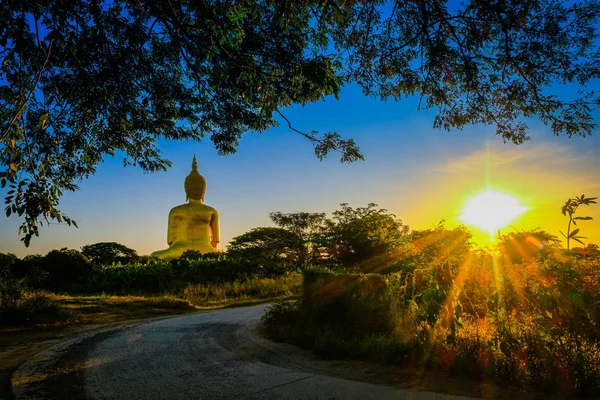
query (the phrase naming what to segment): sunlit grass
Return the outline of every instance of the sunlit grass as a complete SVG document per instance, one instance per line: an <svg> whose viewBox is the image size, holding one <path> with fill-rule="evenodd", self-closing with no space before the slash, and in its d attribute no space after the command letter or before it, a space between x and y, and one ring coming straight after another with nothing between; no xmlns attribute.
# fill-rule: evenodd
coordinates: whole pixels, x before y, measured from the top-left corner
<svg viewBox="0 0 600 400"><path fill-rule="evenodd" d="M211 306L242 302L252 302L291 297L299 293L302 285L302 275L293 273L282 277L254 279L245 281L226 282L221 284L207 284L190 285L181 292L181 297L193 304L197 306Z"/></svg>

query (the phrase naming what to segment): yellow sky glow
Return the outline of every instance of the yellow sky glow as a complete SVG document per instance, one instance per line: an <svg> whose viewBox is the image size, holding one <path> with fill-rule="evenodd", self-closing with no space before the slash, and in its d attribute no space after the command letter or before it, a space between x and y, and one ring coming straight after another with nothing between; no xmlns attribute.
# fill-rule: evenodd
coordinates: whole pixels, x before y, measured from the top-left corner
<svg viewBox="0 0 600 400"><path fill-rule="evenodd" d="M472 243L483 246L493 245L489 227L469 223L462 218L470 200L480 194L484 187L517 198L519 206L528 209L497 229L503 234L513 231L541 229L561 239L559 229L565 231L569 220L561 214L561 208L568 198L584 194L591 197L600 196L600 172L597 155L577 153L566 145L548 145L532 147L526 144L519 146L507 146L495 145L457 157L449 153L447 159L420 173L411 184L415 192L419 193L420 201L415 203L398 202L398 208L393 210L397 215L404 216L403 220L414 229L430 229L444 219L448 228L466 224L473 234ZM582 234L587 237L583 243L600 243L600 206L593 205L577 210L581 215L594 217L591 220L580 223ZM490 217L498 211L489 211ZM495 225L492 221L484 224Z"/></svg>

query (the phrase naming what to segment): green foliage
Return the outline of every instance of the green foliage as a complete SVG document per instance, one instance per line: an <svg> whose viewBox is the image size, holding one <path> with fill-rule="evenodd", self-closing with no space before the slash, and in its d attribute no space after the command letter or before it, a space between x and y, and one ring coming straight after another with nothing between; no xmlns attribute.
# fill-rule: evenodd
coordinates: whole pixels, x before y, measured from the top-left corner
<svg viewBox="0 0 600 400"><path fill-rule="evenodd" d="M295 267L301 266L304 247L301 239L297 234L286 229L275 227L259 227L232 239L227 249L227 254L229 257L242 259L261 265L277 265Z"/></svg>
<svg viewBox="0 0 600 400"><path fill-rule="evenodd" d="M136 293L160 293L166 291L175 291L180 290L192 283L217 283L271 276L272 271L251 263L224 258L218 259L209 258L189 259L183 258L170 262L152 259L146 264L135 263L129 264L118 264L110 266L105 266L95 271L91 279L82 289L87 292Z"/></svg>
<svg viewBox="0 0 600 400"><path fill-rule="evenodd" d="M325 213L313 213L303 212L291 213L273 212L268 215L276 226L289 232L285 236L289 243L290 248L295 250L298 268L306 268L307 266L315 264L320 257L320 242L323 233L326 228L326 222Z"/></svg>
<svg viewBox="0 0 600 400"><path fill-rule="evenodd" d="M1 54L0 69L4 78L0 91L0 103L5 111L0 122L1 164L1 187L8 185L6 213L23 217L22 233L26 245L38 232L38 224L50 221L74 223L56 208L64 190L77 190L76 182L93 174L103 157L120 151L125 154L124 165L138 165L146 171L165 170L171 163L162 157L156 145L158 139L200 140L208 135L220 154L234 153L242 133L250 131L262 132L278 123L272 115L285 106L316 101L339 93L342 81L337 64L330 57L310 51L319 49L309 35L312 30L310 8L294 9L293 29L287 29L288 10L280 7L278 2L246 0L239 2L175 2L161 1L145 4L118 0L91 5L81 1L44 3L28 1L2 7L1 14L0 42L6 51ZM344 160L351 161L362 158L353 142L327 133L324 137L307 135L313 142L318 155L322 156L331 150L332 143L344 152Z"/></svg>
<svg viewBox="0 0 600 400"><path fill-rule="evenodd" d="M462 266L471 248L471 234L463 225L452 229L447 229L442 221L434 228L425 230L416 230L409 233L407 240L408 244L398 249L397 254L393 253L388 262L375 268L379 272L394 272L401 271L406 273L418 270L435 271L448 282L450 276Z"/></svg>
<svg viewBox="0 0 600 400"><path fill-rule="evenodd" d="M327 251L332 258L345 267L356 266L388 252L406 243L409 227L405 225L392 214L388 213L386 209L377 209L377 204L371 202L365 207L352 208L346 203L342 203L340 209L333 212L332 220L328 221L328 228L326 233L327 245ZM368 270L368 266L361 267Z"/></svg>
<svg viewBox="0 0 600 400"><path fill-rule="evenodd" d="M297 267L303 269L309 266L321 266L368 269L370 263L402 245L406 241L409 228L384 209L377 209L377 204L371 203L364 207L353 208L343 202L340 209L333 212L332 219L326 218L326 213L310 213L306 212L290 213L274 212L269 215L278 228L259 228L241 236L245 240L256 238L252 248L258 252L274 255L284 255L287 260L295 259ZM266 237L260 239L259 234Z"/></svg>
<svg viewBox="0 0 600 400"><path fill-rule="evenodd" d="M42 288L49 278L49 273L45 269L44 260L44 256L38 255L28 255L21 259L16 261L13 270L13 275L17 278L26 280L29 286L36 288Z"/></svg>
<svg viewBox="0 0 600 400"><path fill-rule="evenodd" d="M138 258L137 252L133 249L127 247L121 244L114 242L102 242L94 244L82 246L82 254L92 262L99 265L108 265L116 263L121 263L123 264L136 262Z"/></svg>
<svg viewBox="0 0 600 400"><path fill-rule="evenodd" d="M580 229L578 228L571 231L571 225L577 225L577 220L591 220L594 218L587 216L581 216L573 217L580 205L587 205L596 204L596 197L586 199L584 193L579 197L568 199L562 209L563 216L567 216L568 214L569 222L566 236L561 230L562 235L567 241L567 249L570 250L570 240L574 240L581 244L585 244L580 240L587 238L582 236L578 236Z"/></svg>
<svg viewBox="0 0 600 400"><path fill-rule="evenodd" d="M445 260L414 267L415 260L428 261L429 255L413 258L397 272L388 275L338 273L325 270L305 270L302 298L296 303L275 305L263 318L261 329L270 337L298 344L328 357L347 358L371 358L386 362L405 363L422 368L434 368L448 373L479 376L570 394L598 390L600 386L600 330L600 260L567 257L559 251L550 252L543 257L524 257L518 267L507 257L496 257L481 251L470 251L467 247L460 266L448 269ZM430 238L435 229L419 238ZM423 245L422 251L432 250Z"/></svg>
<svg viewBox="0 0 600 400"><path fill-rule="evenodd" d="M51 296L43 290L48 290L82 294L100 293L123 294L141 294L145 296L170 293L183 308L189 308L190 304L201 306L213 306L291 297L299 291L301 280L299 275L288 273L288 268L273 264L267 266L218 254L200 255L195 252L188 252L180 259L169 262L141 257L134 263L93 264L82 254L75 250L60 249L51 251L45 256L28 256L21 260L10 254L0 254L0 306L0 326L63 322L73 318L62 306L64 302L54 300L59 298L64 300L65 296ZM154 311L158 308L174 308L173 305L159 304L163 300L169 302L168 298L156 299L143 298L144 303L155 302ZM105 312L109 321L114 307L107 305ZM96 307L105 307L97 303ZM132 318L139 314L132 313Z"/></svg>
<svg viewBox="0 0 600 400"><path fill-rule="evenodd" d="M311 318L311 322L320 325L327 325L336 330L352 332L357 336L367 336L373 334L394 331L395 323L390 307L394 304L394 299L387 290L389 278L378 274L350 274L332 273L326 270L307 270L304 274L304 278L302 298L302 306Z"/></svg>
<svg viewBox="0 0 600 400"><path fill-rule="evenodd" d="M345 0L319 1L240 0L235 2L177 1L135 2L123 0L90 3L80 1L44 2L26 0L8 3L0 9L0 74L0 108L4 109L0 123L0 187L7 188L5 213L22 217L20 232L26 245L39 233L39 225L52 222L77 224L57 209L63 192L76 190L79 181L90 176L106 155L125 154L124 165L138 165L146 171L165 170L171 163L162 157L155 143L160 139L200 141L208 135L220 154L233 154L244 132L262 132L278 124L279 118L312 142L318 158L339 150L342 162L363 159L354 141L332 131L321 135L296 130L280 110L295 104L304 104L339 95L343 83L357 83L365 93L383 99L420 96L419 108L437 108L434 126L446 129L481 123L494 125L502 139L519 144L528 139L525 119L535 116L557 134L587 136L596 126L592 116L600 101L587 84L598 76L596 23L600 10L596 0L576 3L541 0L491 2L468 0L459 5L445 1L414 2ZM554 93L556 82L576 84L582 89L574 99L562 99Z"/></svg>
<svg viewBox="0 0 600 400"><path fill-rule="evenodd" d="M224 283L261 278L275 278L286 274L290 270L286 265L274 264L264 265L251 260L229 257L223 253L200 255L189 251L179 259L169 262L151 258L141 258L135 263L92 264L82 253L75 250L60 249L51 251L45 256L28 256L21 260L16 260L13 266L11 278L18 279L29 288L76 293L162 293L166 291L178 291L190 284L209 283Z"/></svg>
<svg viewBox="0 0 600 400"><path fill-rule="evenodd" d="M188 260L194 260L194 261L202 259L204 255L201 252L193 250L186 250L179 259ZM147 260L146 264L147 264L149 260Z"/></svg>

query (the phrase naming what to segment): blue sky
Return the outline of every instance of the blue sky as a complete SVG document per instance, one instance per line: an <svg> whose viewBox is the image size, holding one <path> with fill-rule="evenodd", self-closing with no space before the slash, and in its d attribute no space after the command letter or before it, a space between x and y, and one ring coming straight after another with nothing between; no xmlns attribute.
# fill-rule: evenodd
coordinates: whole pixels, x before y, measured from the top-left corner
<svg viewBox="0 0 600 400"><path fill-rule="evenodd" d="M297 106L286 110L285 114L299 130L338 131L343 137L356 139L365 158L363 162L342 165L335 153L321 163L314 155L311 143L282 125L262 134L247 133L242 139L236 155L218 156L209 139L202 142L161 142L160 147L174 165L166 172L144 174L139 168L122 166L122 157L110 158L100 165L96 174L80 184L80 191L64 195L60 209L79 223L79 229L56 225L41 229L41 237L34 238L30 247L26 249L17 236L19 221L18 217L0 218L0 252L11 252L21 256L28 254L44 254L55 247L79 248L84 245L104 241L115 241L136 249L142 255L166 247L167 216L171 208L185 201L183 182L191 167L192 155L197 154L200 172L207 180L206 203L218 209L221 215L222 249L232 237L258 226L271 225L267 214L272 211L293 212L297 211L332 212L344 201L355 207L374 202L389 210L415 229L429 228L442 219L452 226L460 223L458 216L467 198L489 186L518 197L530 210L512 224L513 229L541 228L557 235L564 221L559 209L567 198L584 193L589 196L600 195L600 135L584 138L554 137L549 128L534 121L530 122L532 140L520 146L502 142L491 126L472 126L467 129L448 132L432 128L435 110L417 111L417 99L385 102L363 96L357 86L344 87L339 102L332 98L303 107ZM586 214L596 217L580 228L592 240L600 244L600 214L598 205Z"/></svg>

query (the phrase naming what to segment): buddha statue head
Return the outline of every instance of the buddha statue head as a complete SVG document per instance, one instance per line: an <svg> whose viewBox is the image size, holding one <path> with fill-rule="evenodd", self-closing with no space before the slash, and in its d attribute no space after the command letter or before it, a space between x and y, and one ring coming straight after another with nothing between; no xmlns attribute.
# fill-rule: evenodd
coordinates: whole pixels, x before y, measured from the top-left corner
<svg viewBox="0 0 600 400"><path fill-rule="evenodd" d="M198 172L198 166L195 154L194 154L192 165L192 170L186 178L184 183L184 187L186 194L186 200L192 199L193 200L204 200L204 196L206 189L206 181L204 177Z"/></svg>

